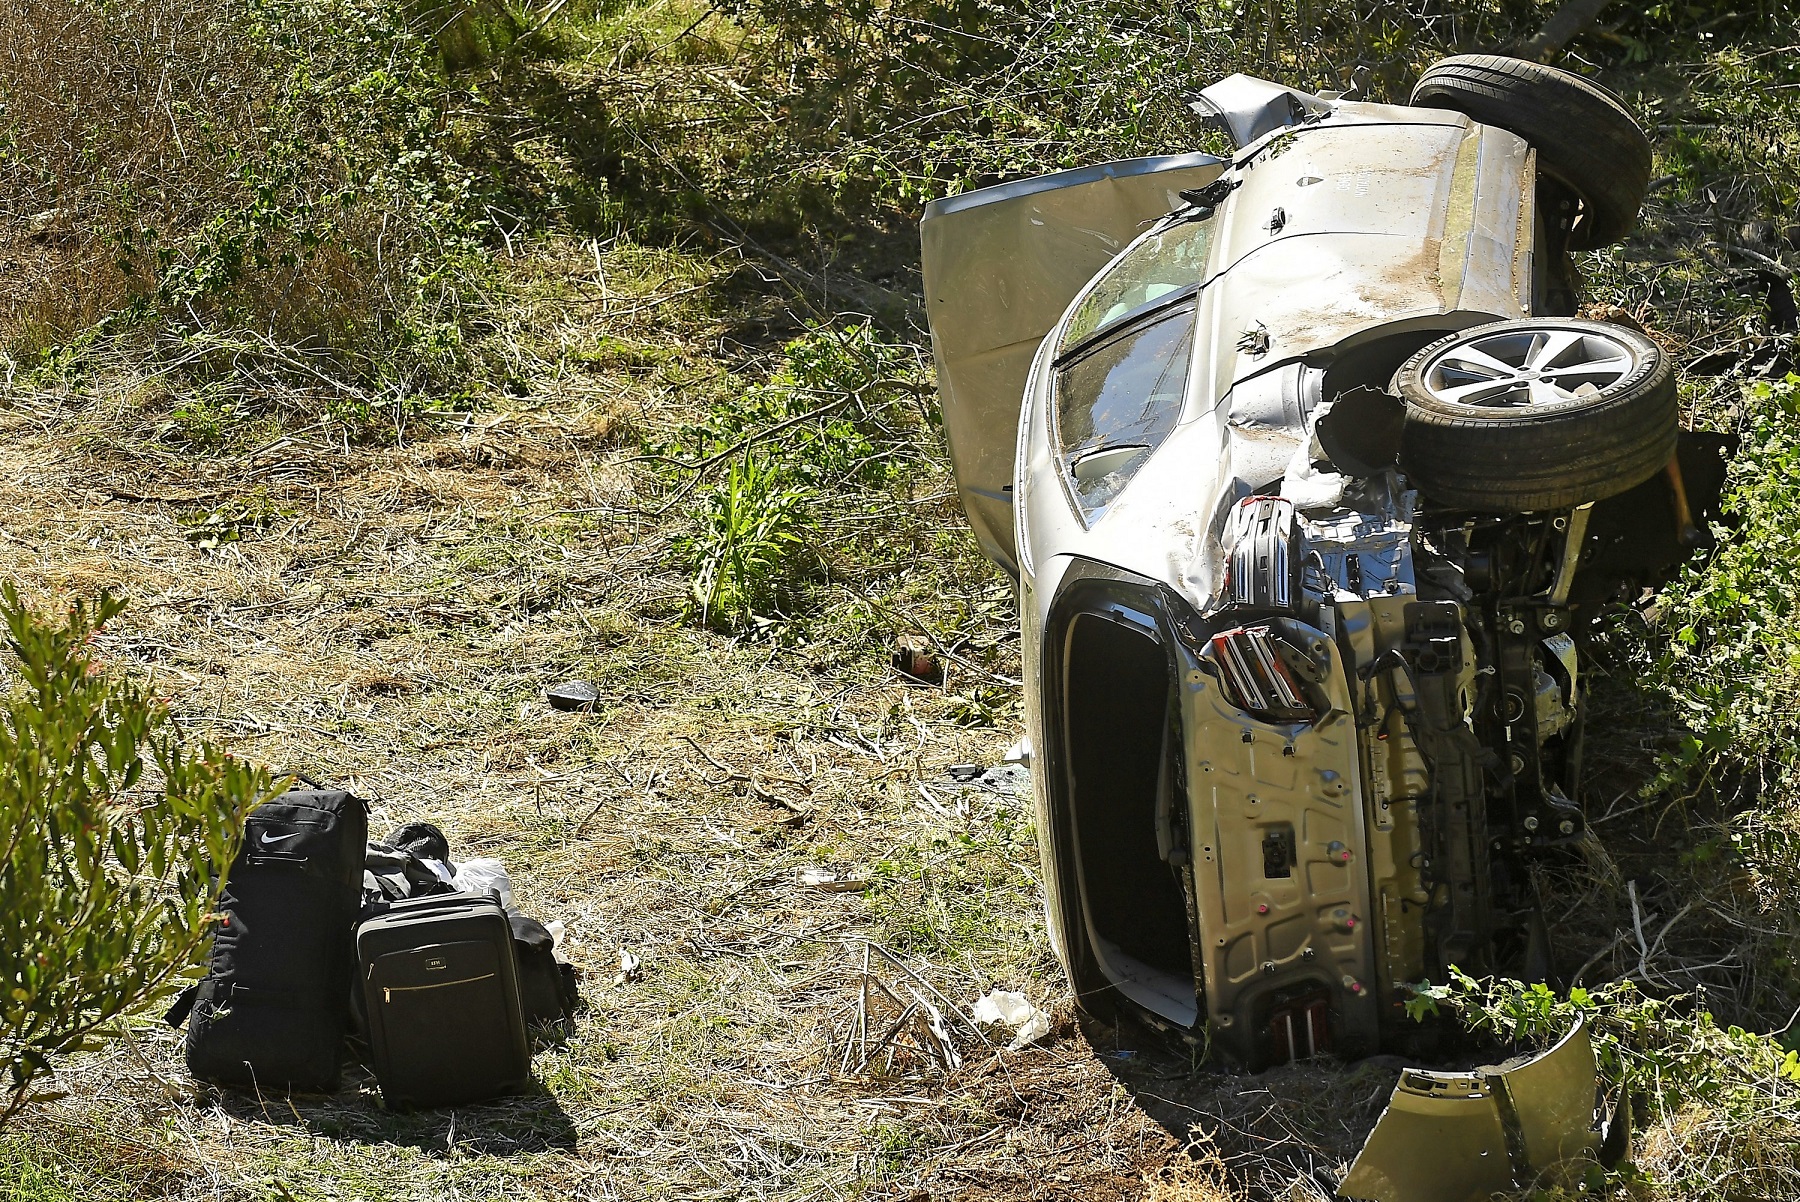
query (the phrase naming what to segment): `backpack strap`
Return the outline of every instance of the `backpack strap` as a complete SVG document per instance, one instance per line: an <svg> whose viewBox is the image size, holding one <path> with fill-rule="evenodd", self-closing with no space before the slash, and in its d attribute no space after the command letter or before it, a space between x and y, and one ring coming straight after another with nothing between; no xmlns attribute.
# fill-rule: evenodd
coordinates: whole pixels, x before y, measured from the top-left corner
<svg viewBox="0 0 1800 1202"><path fill-rule="evenodd" d="M201 987L199 983L190 985L179 993L174 1002L164 1016L164 1020L171 1028L178 1028L185 1022L193 1008Z"/></svg>

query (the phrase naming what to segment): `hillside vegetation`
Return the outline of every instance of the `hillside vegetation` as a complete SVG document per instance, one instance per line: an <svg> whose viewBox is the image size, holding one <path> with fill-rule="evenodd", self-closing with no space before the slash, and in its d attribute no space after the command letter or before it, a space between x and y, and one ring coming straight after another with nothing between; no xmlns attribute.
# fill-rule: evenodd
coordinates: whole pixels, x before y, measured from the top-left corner
<svg viewBox="0 0 1800 1202"><path fill-rule="evenodd" d="M40 604L117 588L131 603L94 641L107 662L149 675L184 725L273 768L340 782L373 800L377 835L410 818L441 822L456 853L500 856L528 913L566 922L589 1008L568 1046L538 1056L542 1095L448 1114L388 1115L365 1079L332 1098L218 1095L184 1077L177 1035L148 1020L59 1073L64 1098L29 1110L0 1136L0 1199L977 1198L1326 1198L1388 1096L1393 1067L1308 1065L1237 1078L1135 1032L1077 1021L1042 930L1030 809L1015 788L948 770L997 764L1021 728L1011 586L979 557L961 521L945 456L918 296L917 221L927 200L961 188L1117 156L1218 147L1188 119L1185 98L1232 70L1396 100L1437 56L1517 45L1557 7L1528 0L1253 0L1180 6L1077 0L13 0L0 27L0 571ZM1755 3L1614 5L1558 59L1624 94L1656 143L1656 182L1631 240L1583 259L1592 305L1622 308L1677 356L1690 421L1743 437L1728 491L1732 537L1660 596L1617 612L1601 642L1584 787L1596 839L1540 882L1565 965L1585 965L1567 997L1501 983L1439 982L1438 999L1480 1030L1529 1034L1589 1012L1610 1069L1639 1100L1635 1158L1589 1197L1784 1202L1800 1195L1800 1033L1793 1030L1800 915L1800 380L1790 376L1800 244L1800 14ZM1003 1054L949 1012L992 988L1021 989L1057 1017L1044 1044ZM591 716L551 712L542 686L579 676L601 693ZM902 637L944 665L931 686L890 666ZM948 1031L878 1039L936 1006Z"/></svg>

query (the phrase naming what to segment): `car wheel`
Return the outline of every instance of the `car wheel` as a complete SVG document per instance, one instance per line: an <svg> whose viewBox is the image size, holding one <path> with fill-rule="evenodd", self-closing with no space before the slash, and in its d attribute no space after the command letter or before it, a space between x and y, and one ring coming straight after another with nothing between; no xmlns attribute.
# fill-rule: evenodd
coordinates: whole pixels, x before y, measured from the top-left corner
<svg viewBox="0 0 1800 1202"><path fill-rule="evenodd" d="M1619 96L1585 78L1541 64L1495 55L1464 55L1440 60L1422 75L1412 93L1411 105L1449 109L1517 134L1537 149L1539 170L1570 188L1583 205L1569 236L1569 250L1591 250L1620 240L1634 225L1651 177L1651 148L1647 138Z"/></svg>
<svg viewBox="0 0 1800 1202"><path fill-rule="evenodd" d="M1624 492L1656 474L1673 456L1679 424L1675 383L1669 362L1654 342L1636 331L1605 323L1560 319L1502 321L1471 328L1429 345L1406 362L1395 376L1394 388L1406 406L1399 466L1426 497L1442 505L1479 511L1514 513L1564 509Z"/></svg>

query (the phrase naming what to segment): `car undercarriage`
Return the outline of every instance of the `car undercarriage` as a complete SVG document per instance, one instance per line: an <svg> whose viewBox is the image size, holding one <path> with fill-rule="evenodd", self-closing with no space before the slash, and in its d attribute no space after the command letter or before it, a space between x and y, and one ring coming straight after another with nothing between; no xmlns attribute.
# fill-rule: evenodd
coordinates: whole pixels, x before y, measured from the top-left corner
<svg viewBox="0 0 1800 1202"><path fill-rule="evenodd" d="M1630 229L1648 177L1649 145L1617 98L1571 75L1511 60L1466 55L1431 68L1406 106L1369 105L1236 76L1204 91L1197 107L1230 133L1238 152L1130 161L987 189L934 204L923 226L928 311L959 486L979 540L1019 582L1037 813L1051 935L1084 1008L1126 1012L1254 1069L1325 1053L1434 1055L1443 1033L1406 1017L1409 986L1458 969L1555 981L1558 951L1539 902L1539 866L1573 854L1586 836L1581 784L1587 634L1609 609L1637 599L1710 539L1724 467L1722 439L1680 430L1673 364L1641 328L1575 317L1582 287L1572 252L1607 244Z"/></svg>

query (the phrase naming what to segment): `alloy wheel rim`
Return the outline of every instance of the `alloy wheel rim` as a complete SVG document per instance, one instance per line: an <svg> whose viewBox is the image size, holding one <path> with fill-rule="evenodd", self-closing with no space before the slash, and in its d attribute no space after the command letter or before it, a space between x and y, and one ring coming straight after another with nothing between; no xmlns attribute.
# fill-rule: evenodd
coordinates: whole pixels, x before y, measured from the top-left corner
<svg viewBox="0 0 1800 1202"><path fill-rule="evenodd" d="M1624 340L1602 332L1556 325L1481 333L1446 348L1430 358L1422 374L1424 387L1433 399L1445 404L1484 411L1559 406L1592 399L1631 374L1638 366L1639 354Z"/></svg>

